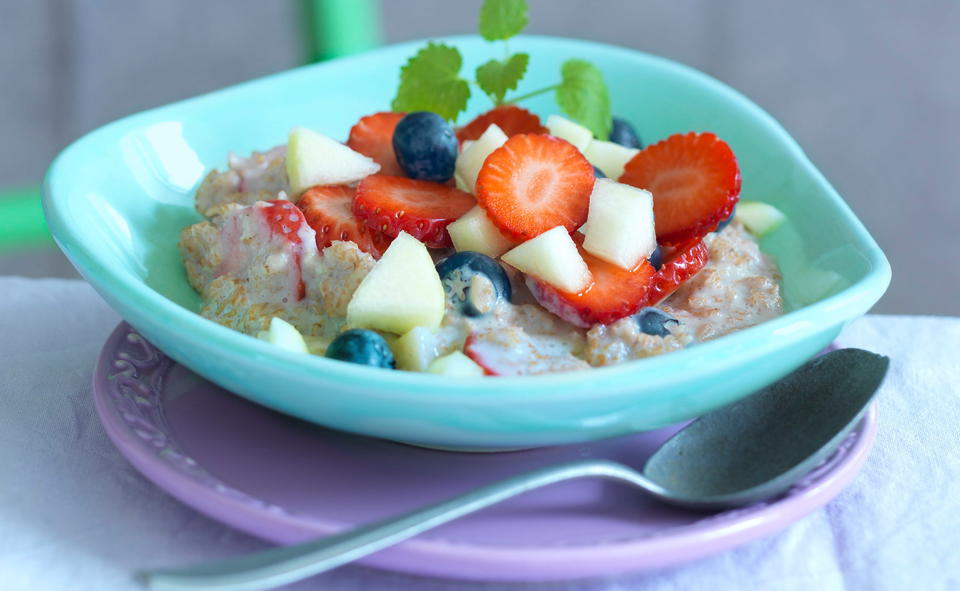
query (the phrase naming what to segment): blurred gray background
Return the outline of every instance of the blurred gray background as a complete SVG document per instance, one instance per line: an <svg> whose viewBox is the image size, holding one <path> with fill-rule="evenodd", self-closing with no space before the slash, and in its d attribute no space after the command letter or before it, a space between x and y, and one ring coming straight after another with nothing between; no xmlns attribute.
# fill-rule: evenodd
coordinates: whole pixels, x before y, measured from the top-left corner
<svg viewBox="0 0 960 591"><path fill-rule="evenodd" d="M635 48L683 62L719 78L746 94L782 122L873 233L893 263L894 281L874 312L960 314L960 266L955 255L960 249L960 100L960 2L955 0L770 2L763 0L530 0L530 33L578 37ZM0 188L38 184L49 161L61 148L85 132L124 115L298 65L306 60L299 3L289 0L167 0L159 2L120 0L0 0ZM380 18L384 43L473 31L480 0L380 0ZM69 264L51 247L0 254L0 275L75 276Z"/></svg>

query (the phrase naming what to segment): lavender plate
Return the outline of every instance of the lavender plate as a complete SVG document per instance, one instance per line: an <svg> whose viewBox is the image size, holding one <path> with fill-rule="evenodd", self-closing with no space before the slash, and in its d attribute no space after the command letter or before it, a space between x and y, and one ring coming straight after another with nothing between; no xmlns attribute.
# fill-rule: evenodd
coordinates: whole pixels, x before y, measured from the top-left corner
<svg viewBox="0 0 960 591"><path fill-rule="evenodd" d="M136 468L170 494L207 515L269 541L287 544L330 534L435 501L508 476L548 464L577 458L602 457L637 466L680 426L597 442L508 453L472 454L435 451L332 431L271 411L230 394L169 359L123 322L106 342L95 373L94 390L97 411L111 439ZM873 444L877 423L875 405L835 454L779 500L708 516L663 506L620 484L598 481L569 481L534 491L443 526L361 561L370 566L431 576L476 580L521 581L573 579L650 569L681 563L731 548L779 530L830 501L854 478Z"/></svg>

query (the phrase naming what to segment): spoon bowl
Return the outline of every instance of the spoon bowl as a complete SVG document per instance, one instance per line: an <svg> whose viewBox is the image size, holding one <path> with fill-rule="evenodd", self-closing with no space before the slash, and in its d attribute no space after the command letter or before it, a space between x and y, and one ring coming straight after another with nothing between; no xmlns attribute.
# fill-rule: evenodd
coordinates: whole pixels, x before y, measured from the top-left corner
<svg viewBox="0 0 960 591"><path fill-rule="evenodd" d="M142 573L139 578L154 590L260 590L296 581L331 569L383 549L449 521L517 495L553 483L576 478L598 477L630 484L666 503L696 510L714 510L744 506L782 494L835 451L862 417L888 370L888 358L858 349L841 349L816 358L783 379L737 403L696 420L675 435L650 457L641 473L625 465L607 460L582 460L545 467L497 482L435 504L326 538L187 568Z"/></svg>
<svg viewBox="0 0 960 591"><path fill-rule="evenodd" d="M849 434L862 417L887 371L889 359L857 349L841 349L816 358L783 379L747 398L698 419L669 439L648 459L642 471L645 476L670 493L656 496L665 502L695 509L718 509L742 506L773 497L784 492L829 456Z"/></svg>

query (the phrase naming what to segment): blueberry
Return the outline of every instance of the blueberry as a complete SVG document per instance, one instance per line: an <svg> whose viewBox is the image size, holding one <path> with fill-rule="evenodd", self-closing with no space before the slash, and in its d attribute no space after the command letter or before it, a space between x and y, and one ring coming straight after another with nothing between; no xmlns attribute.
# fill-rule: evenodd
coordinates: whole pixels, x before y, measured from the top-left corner
<svg viewBox="0 0 960 591"><path fill-rule="evenodd" d="M679 326L679 321L660 309L653 307L645 307L638 312L634 317L640 330L644 333L649 335L665 337L671 334L667 326L668 322Z"/></svg>
<svg viewBox="0 0 960 591"><path fill-rule="evenodd" d="M392 139L393 148L398 162L409 178L435 182L445 182L452 178L458 151L458 142L451 126L440 116L431 112L422 111L410 113L403 117L396 126Z"/></svg>
<svg viewBox="0 0 960 591"><path fill-rule="evenodd" d="M594 166L593 168L594 172L596 178L607 178L605 174L598 167Z"/></svg>
<svg viewBox="0 0 960 591"><path fill-rule="evenodd" d="M732 220L735 214L735 208L733 209L728 217L720 222L716 228L715 232L719 232L723 230Z"/></svg>
<svg viewBox="0 0 960 591"><path fill-rule="evenodd" d="M662 250L659 243L653 253L647 258L655 270L659 271L662 265Z"/></svg>
<svg viewBox="0 0 960 591"><path fill-rule="evenodd" d="M462 251L454 254L440 261L436 268L448 298L456 305L464 315L475 317L488 314L499 301L510 302L512 297L512 289L506 272L495 260L481 253L469 251Z"/></svg>
<svg viewBox="0 0 960 591"><path fill-rule="evenodd" d="M354 363L386 368L395 369L396 365L393 353L382 336L370 330L362 329L351 329L337 336L326 351L325 357Z"/></svg>
<svg viewBox="0 0 960 591"><path fill-rule="evenodd" d="M612 122L612 128L609 137L609 141L622 145L629 148L642 149L643 145L631 124L622 118L617 117L613 117Z"/></svg>

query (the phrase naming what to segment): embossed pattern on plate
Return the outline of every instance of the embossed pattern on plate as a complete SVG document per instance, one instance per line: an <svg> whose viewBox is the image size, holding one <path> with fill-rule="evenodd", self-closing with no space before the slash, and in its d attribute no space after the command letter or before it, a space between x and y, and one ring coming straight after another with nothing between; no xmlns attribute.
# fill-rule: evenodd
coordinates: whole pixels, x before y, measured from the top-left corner
<svg viewBox="0 0 960 591"><path fill-rule="evenodd" d="M681 426L593 443L496 454L471 454L436 451L334 432L265 409L220 389L173 362L124 322L115 330L104 347L95 376L95 398L100 419L117 447L142 473L181 501L227 524L277 543L291 543L332 533L425 504L528 469L575 458L604 457L640 467L652 451ZM433 576L485 580L552 580L588 577L669 566L714 553L777 531L829 501L853 478L867 456L876 432L876 407L872 408L840 449L781 498L742 509L705 515L663 506L620 484L586 480L561 483L524 495L446 525L362 561L372 566Z"/></svg>

